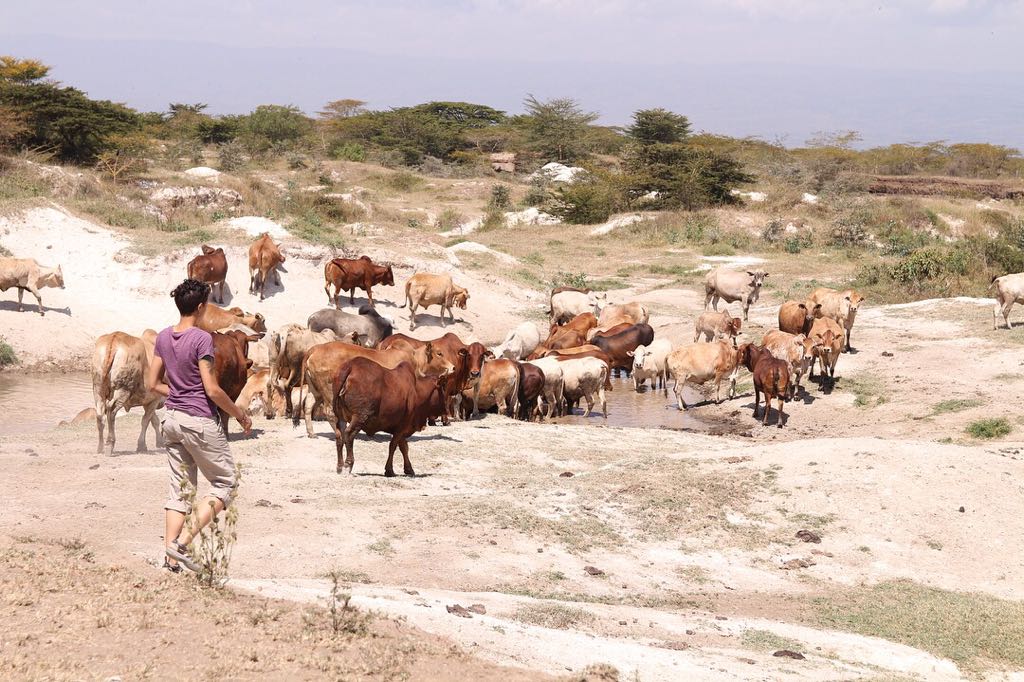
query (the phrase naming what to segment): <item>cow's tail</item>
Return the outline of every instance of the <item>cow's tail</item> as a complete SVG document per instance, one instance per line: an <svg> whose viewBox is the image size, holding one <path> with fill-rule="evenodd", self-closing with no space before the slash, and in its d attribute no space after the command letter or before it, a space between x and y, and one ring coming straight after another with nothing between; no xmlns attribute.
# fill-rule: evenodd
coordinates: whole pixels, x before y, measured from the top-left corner
<svg viewBox="0 0 1024 682"><path fill-rule="evenodd" d="M781 377L779 368L776 366L773 370L772 395L779 396L779 384Z"/></svg>
<svg viewBox="0 0 1024 682"><path fill-rule="evenodd" d="M516 377L509 401L509 405L510 417L515 418L518 412L520 393L520 388L522 381L522 371L518 364L515 366L516 372ZM512 406L512 401L515 401L516 405L514 409Z"/></svg>
<svg viewBox="0 0 1024 682"><path fill-rule="evenodd" d="M335 378L333 383L332 410L334 414L340 418L339 402L347 390L347 381L351 372L351 363L347 362L341 368Z"/></svg>
<svg viewBox="0 0 1024 682"><path fill-rule="evenodd" d="M996 280L999 279L1000 275L996 275L991 278L990 283L990 287L989 285L988 289L990 292L996 285Z"/></svg>
<svg viewBox="0 0 1024 682"><path fill-rule="evenodd" d="M115 339L112 335L107 344L100 387L100 398L108 407L112 398L111 377L111 372L116 353L115 343Z"/></svg>
<svg viewBox="0 0 1024 682"><path fill-rule="evenodd" d="M300 410L304 410L304 393L307 381L306 373L307 369L307 362L309 355L308 351L303 357L300 371L298 388L299 388L298 404L293 405L293 425L298 426L300 419Z"/></svg>
<svg viewBox="0 0 1024 682"><path fill-rule="evenodd" d="M404 308L408 305L412 306L410 302L411 300L410 296L411 284L411 280L406 282L405 291L405 300L399 308Z"/></svg>

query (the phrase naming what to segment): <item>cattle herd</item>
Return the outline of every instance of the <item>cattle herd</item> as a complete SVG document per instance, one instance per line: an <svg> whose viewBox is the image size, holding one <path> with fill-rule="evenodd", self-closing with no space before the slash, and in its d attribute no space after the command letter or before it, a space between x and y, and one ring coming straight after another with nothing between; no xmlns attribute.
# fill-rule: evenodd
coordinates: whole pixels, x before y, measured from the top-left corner
<svg viewBox="0 0 1024 682"><path fill-rule="evenodd" d="M384 474L392 476L395 449L402 452L405 474L413 475L407 439L428 425L445 424L492 410L523 420L548 420L573 413L584 400L586 416L598 407L607 419L606 391L612 390L611 377L625 372L637 392L649 381L651 395L665 394L672 379L678 410L688 409L682 393L685 384L712 384L719 403L723 379L728 379L728 398L734 397L738 375L743 367L751 373L754 387L754 417L767 424L774 399L778 427L785 425L784 403L795 398L818 363L821 387L833 383L840 353L850 350L851 331L863 297L854 290L815 289L804 301L785 301L778 310L778 328L765 332L760 345L736 341L751 305L757 301L768 272L714 269L705 276L705 311L695 319L693 344L675 346L668 338L655 338L647 307L639 302L608 304L606 294L564 286L551 291L547 335L534 322L522 322L492 349L450 333L425 341L394 331L392 320L376 312L372 288L396 284L391 266L362 258L334 258L325 264L324 277L329 306L310 315L305 325L291 323L267 333L265 317L207 303L196 323L215 337L215 372L222 387L242 409L305 422L307 436L313 437L312 418L325 416L335 433L338 472L352 472L354 439L359 432L392 434ZM156 333L147 329L140 338L118 331L97 339L92 365L99 453L114 451L114 414L138 406L144 410L137 449L146 450L146 430L151 426L161 440L155 413L163 400L142 383L153 354ZM416 328L416 309L439 305L441 326L455 321L453 307L466 308L470 294L447 274L416 273L406 281L404 306L410 307L410 329ZM64 285L60 268L44 268L31 259L0 258L0 290L16 287L31 292L41 301L39 287ZM270 276L280 285L279 265L285 261L279 247L265 233L251 245L249 255L250 291L261 295ZM205 247L187 266L187 275L212 285L210 298L222 302L228 264L224 250ZM1024 302L1024 273L994 279L996 311L1006 319L1014 302ZM365 291L367 300L354 314L340 310L339 297L345 291L354 305L356 288ZM743 320L717 308L719 301L741 304Z"/></svg>

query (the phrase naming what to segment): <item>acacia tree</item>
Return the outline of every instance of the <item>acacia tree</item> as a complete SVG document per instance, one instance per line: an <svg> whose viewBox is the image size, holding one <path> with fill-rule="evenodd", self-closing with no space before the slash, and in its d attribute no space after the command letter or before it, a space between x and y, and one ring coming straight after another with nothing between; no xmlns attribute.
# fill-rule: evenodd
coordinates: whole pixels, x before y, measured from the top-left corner
<svg viewBox="0 0 1024 682"><path fill-rule="evenodd" d="M597 113L584 111L577 101L571 98L559 98L542 101L530 94L523 101L527 112L522 121L527 131L530 146L545 157L561 162L579 159L587 154L586 139L587 127L599 117Z"/></svg>
<svg viewBox="0 0 1024 682"><path fill-rule="evenodd" d="M326 121L349 118L364 112L367 102L362 100L356 99L346 98L328 102L322 111L317 112L320 119Z"/></svg>

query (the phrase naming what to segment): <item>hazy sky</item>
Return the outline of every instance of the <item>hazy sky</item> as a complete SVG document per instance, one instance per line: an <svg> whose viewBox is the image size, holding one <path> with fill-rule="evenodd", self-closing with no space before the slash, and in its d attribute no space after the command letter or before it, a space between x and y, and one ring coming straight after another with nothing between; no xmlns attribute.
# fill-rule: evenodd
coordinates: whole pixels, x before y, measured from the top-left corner
<svg viewBox="0 0 1024 682"><path fill-rule="evenodd" d="M359 96L378 106L416 103L426 85L446 91L426 98L478 99L516 111L525 93L578 96L609 123L622 123L635 108L658 103L693 114L698 125L723 132L797 138L824 125L860 128L871 142L938 139L952 134L1024 145L1024 120L1020 116L1024 78L1024 0L448 0L351 2L346 0L177 0L172 2L145 0L38 0L0 3L0 51L50 60L56 77L99 95L145 108L162 108L169 101L202 99L217 111L241 111L260 101L292 102L312 112L323 100ZM230 64L235 77L221 71L222 81L210 75ZM316 78L297 77L295 68L315 73Z"/></svg>

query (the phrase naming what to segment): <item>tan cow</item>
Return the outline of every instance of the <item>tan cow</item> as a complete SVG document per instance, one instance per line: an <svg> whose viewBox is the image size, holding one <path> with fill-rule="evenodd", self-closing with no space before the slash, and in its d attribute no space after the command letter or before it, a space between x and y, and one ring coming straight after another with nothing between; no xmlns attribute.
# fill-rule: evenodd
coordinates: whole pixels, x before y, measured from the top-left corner
<svg viewBox="0 0 1024 682"><path fill-rule="evenodd" d="M441 309L440 316L442 327L446 326L444 316L446 309L454 325L453 306L466 310L469 296L468 290L453 283L451 276L446 274L416 273L406 282L406 300L401 307L410 306L410 330L415 329L415 314L418 307L428 308L433 305L439 305Z"/></svg>
<svg viewBox="0 0 1024 682"><path fill-rule="evenodd" d="M272 386L269 382L270 368L262 368L251 372L241 392L234 402L239 409L251 415L258 414L261 410L265 413L270 410L282 409L285 397L281 389L273 386L273 392L267 393Z"/></svg>
<svg viewBox="0 0 1024 682"><path fill-rule="evenodd" d="M767 349L773 357L785 361L789 369L789 400L795 398L797 389L801 387L801 380L809 365L815 349L815 345L811 338L802 334L792 334L779 330L770 330L763 336L763 347Z"/></svg>
<svg viewBox="0 0 1024 682"><path fill-rule="evenodd" d="M285 262L285 257L280 250L280 245L274 243L269 234L264 232L249 248L250 293L255 294L258 288L261 302L265 298L264 289L268 275L273 272L276 286L281 286L281 280L278 266Z"/></svg>
<svg viewBox="0 0 1024 682"><path fill-rule="evenodd" d="M845 349L848 353L851 349L851 332L859 306L864 301L864 297L854 290L850 289L841 291L825 288L818 288L809 296L808 300L821 305L821 316L835 320L844 329L845 337Z"/></svg>
<svg viewBox="0 0 1024 682"><path fill-rule="evenodd" d="M316 345L338 340L333 330L325 330L321 332L314 332L295 324L290 324L270 335L270 370L267 376L266 394L271 394L274 389L282 391L285 402L285 416L293 416L294 410L292 399L292 391L300 382L302 360L309 349ZM272 419L277 413L272 404L267 402L265 413L266 419Z"/></svg>
<svg viewBox="0 0 1024 682"><path fill-rule="evenodd" d="M735 388L738 371L738 351L727 342L719 340L708 343L700 343L679 348L670 353L667 360L669 374L674 378L675 382L673 389L677 398L677 406L680 411L687 408L683 396L684 383L702 384L714 380L716 389L716 402L721 402L720 389L723 378L729 377L730 384L728 394L730 400L735 394Z"/></svg>
<svg viewBox="0 0 1024 682"><path fill-rule="evenodd" d="M0 292L4 292L13 287L18 288L18 311L23 312L23 294L26 290L32 293L36 298L40 315L44 315L39 289L46 287L65 288L61 266L50 268L42 266L36 261L32 259L0 258Z"/></svg>
<svg viewBox="0 0 1024 682"><path fill-rule="evenodd" d="M463 419L468 418L469 406L472 402L472 417L477 417L481 408L486 410L497 405L499 413L514 416L518 406L518 390L520 379L520 372L516 362L508 359L492 359L483 363L481 374L470 389L462 390Z"/></svg>
<svg viewBox="0 0 1024 682"><path fill-rule="evenodd" d="M623 324L633 325L638 324L647 324L649 320L649 312L646 306L636 301L623 304L610 304L601 309L596 328L587 332L587 340L593 338L596 334L608 331L617 326Z"/></svg>
<svg viewBox="0 0 1024 682"><path fill-rule="evenodd" d="M736 344L736 339L742 327L742 320L732 316L726 308L723 312L706 311L699 315L695 322L695 330L694 343L698 342L701 336L705 336L705 341L719 340L725 337L731 337L734 348Z"/></svg>
<svg viewBox="0 0 1024 682"><path fill-rule="evenodd" d="M811 330L810 335L815 345L809 365L809 378L813 378L813 372L815 360L820 361L822 378L820 386L824 387L826 371L828 373L830 385L834 385L834 377L835 367L844 345L845 337L843 328L836 322L828 317L814 320Z"/></svg>
<svg viewBox="0 0 1024 682"><path fill-rule="evenodd" d="M596 402L600 402L603 417L607 420L608 412L604 386L607 382L610 371L608 363L593 357L579 356L558 359L563 375L563 399L567 409L582 398L586 401L587 407L583 416L588 418Z"/></svg>
<svg viewBox="0 0 1024 682"><path fill-rule="evenodd" d="M355 357L367 358L388 369L392 369L402 362L410 362L418 376L422 377L431 374L439 375L449 373L454 369L454 364L445 359L444 355L429 342L424 345L413 348L396 347L385 350L368 349L354 344L337 341L315 345L307 351L301 365L299 406L304 417L308 438L315 438L312 428L312 413L317 405L333 406L333 382L342 364ZM336 437L340 437L339 425L331 423ZM298 423L298 410L293 414L293 422Z"/></svg>
<svg viewBox="0 0 1024 682"><path fill-rule="evenodd" d="M792 300L788 300L780 306L778 317L779 330L792 334L808 334L814 319L821 317L821 303L809 300L803 302Z"/></svg>
<svg viewBox="0 0 1024 682"><path fill-rule="evenodd" d="M196 326L211 333L230 328L234 325L241 325L257 333L265 333L267 329L264 316L260 313L250 314L246 313L240 308L236 307L225 309L210 303L202 307L196 320Z"/></svg>
<svg viewBox="0 0 1024 682"><path fill-rule="evenodd" d="M997 316L1001 314L1007 329L1011 328L1008 317L1011 309L1015 303L1024 303L1024 273L1015 273L992 278L990 290L995 289L996 302L993 312L993 329L997 329Z"/></svg>
<svg viewBox="0 0 1024 682"><path fill-rule="evenodd" d="M156 447L163 447L163 437L155 412L163 403L164 397L146 389L146 375L153 358L156 332L147 329L142 339L122 332L115 332L100 337L95 344L92 359L92 379L98 437L97 453L112 455L115 444L115 416L121 408L127 412L133 407L143 407L143 413L140 434L137 441L137 452L146 452L146 430L151 425L156 434Z"/></svg>
<svg viewBox="0 0 1024 682"><path fill-rule="evenodd" d="M716 311L719 299L723 300L727 303L741 302L743 313L743 319L747 320L750 305L758 300L765 279L770 274L762 270L748 271L732 271L721 268L717 268L708 272L705 279L705 311L710 303Z"/></svg>

